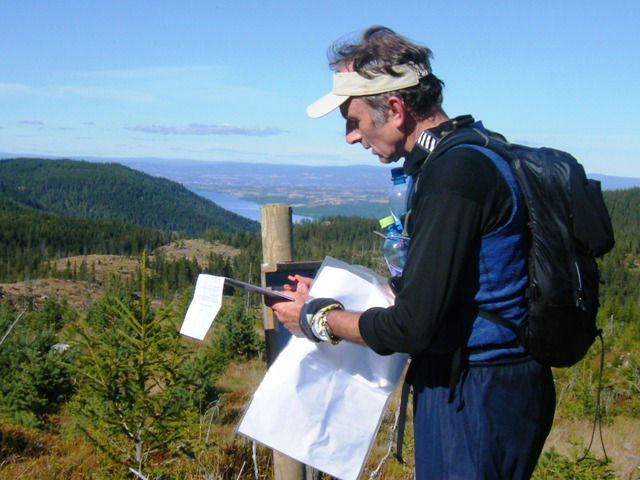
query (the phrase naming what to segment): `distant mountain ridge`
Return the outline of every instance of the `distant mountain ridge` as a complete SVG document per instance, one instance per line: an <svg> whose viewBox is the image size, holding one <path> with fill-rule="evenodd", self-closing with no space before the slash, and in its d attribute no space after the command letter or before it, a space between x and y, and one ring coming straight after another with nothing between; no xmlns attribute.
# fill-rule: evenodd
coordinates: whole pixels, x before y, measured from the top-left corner
<svg viewBox="0 0 640 480"><path fill-rule="evenodd" d="M246 187L252 183L246 180L259 175L264 183L297 185L307 187L318 181L338 183L345 187L389 188L389 180L388 167L377 165L315 166L258 163L210 162L189 160L131 159L119 159L118 162L144 172L169 178L182 183L202 187L211 172L215 171L220 183L231 182L237 178L243 178ZM587 177L600 181L603 190L616 190L640 187L640 177L626 177L587 172Z"/></svg>
<svg viewBox="0 0 640 480"><path fill-rule="evenodd" d="M626 177L615 176L611 176L600 174L588 174L587 177L600 181L603 190L619 190L640 187L640 178Z"/></svg>
<svg viewBox="0 0 640 480"><path fill-rule="evenodd" d="M128 158L109 159L102 157L86 157L82 160L96 164L117 163L151 175L171 180L206 198L215 192L254 203L258 213L261 205L282 202L290 204L294 215L316 218L339 215L372 218L380 218L388 214L387 196L390 185L389 166L378 165L372 158L370 165L317 166L258 163L211 162L186 159ZM601 181L603 190L622 190L640 186L640 178L623 177L588 173L589 177ZM220 206L239 215L246 215L256 220L256 214L248 214L246 208L239 209L235 203L221 198Z"/></svg>
<svg viewBox="0 0 640 480"><path fill-rule="evenodd" d="M226 232L257 231L260 224L223 209L209 200L197 195L178 183L164 178L158 178L122 165L113 163L100 163L63 159L59 160L32 158L0 159L0 200L5 206L10 203L15 209L24 209L77 218L108 219L169 231L175 231L190 234L200 234L209 229L219 229Z"/></svg>
<svg viewBox="0 0 640 480"><path fill-rule="evenodd" d="M350 186L380 187L387 188L389 179L384 166L371 164L338 166L315 166L260 163L248 163L183 159L172 159L135 157L127 158L83 157L76 159L99 163L118 163L152 175L164 177L186 185L202 187L203 182L214 173L221 183L229 178L260 176L266 182L275 181L276 177L281 182L292 184L299 180L302 185L307 186L310 178L321 177L323 181L340 180ZM587 172L587 176L600 181L604 190L615 190L640 187L640 177L626 177ZM19 155L0 152L0 159L17 157ZM26 155L25 158L35 158L37 155ZM245 186L251 184L245 180ZM60 158L43 156L43 158Z"/></svg>

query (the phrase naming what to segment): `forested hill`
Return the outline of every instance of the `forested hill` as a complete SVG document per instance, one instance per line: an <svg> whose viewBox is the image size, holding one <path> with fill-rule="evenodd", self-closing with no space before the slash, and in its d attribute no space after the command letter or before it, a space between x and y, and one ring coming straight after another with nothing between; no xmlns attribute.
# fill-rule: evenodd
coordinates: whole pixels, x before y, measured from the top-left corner
<svg viewBox="0 0 640 480"><path fill-rule="evenodd" d="M605 294L605 298L614 299L619 303L623 304L627 303L634 304L636 309L640 307L639 301L640 297L640 187L616 191L604 191L604 197L612 220L616 241L613 250L605 255L602 260L601 267L603 279L602 290Z"/></svg>
<svg viewBox="0 0 640 480"><path fill-rule="evenodd" d="M29 210L70 217L117 220L127 223L189 234L200 234L210 229L217 229L228 232L257 231L260 224L223 209L214 203L195 194L178 183L149 175L115 163L93 163L84 161L17 158L0 161L0 206Z"/></svg>

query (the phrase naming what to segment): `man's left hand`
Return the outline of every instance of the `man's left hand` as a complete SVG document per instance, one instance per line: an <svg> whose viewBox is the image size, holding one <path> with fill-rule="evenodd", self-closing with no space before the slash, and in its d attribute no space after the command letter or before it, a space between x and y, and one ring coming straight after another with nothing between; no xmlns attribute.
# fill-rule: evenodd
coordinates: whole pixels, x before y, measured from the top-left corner
<svg viewBox="0 0 640 480"><path fill-rule="evenodd" d="M294 283L294 287L287 285L285 289L288 296L294 299L291 301L282 301L265 298L265 302L274 312L278 321L280 321L285 328L294 335L299 337L303 336L299 326L299 319L300 311L306 300L312 297L308 293L310 286L310 281L304 277L300 277L296 275L288 278Z"/></svg>

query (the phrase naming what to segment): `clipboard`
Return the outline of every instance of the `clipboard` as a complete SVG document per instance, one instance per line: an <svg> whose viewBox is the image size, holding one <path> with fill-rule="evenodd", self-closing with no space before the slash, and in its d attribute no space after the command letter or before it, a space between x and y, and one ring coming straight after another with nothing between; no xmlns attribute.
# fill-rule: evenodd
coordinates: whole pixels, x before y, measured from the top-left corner
<svg viewBox="0 0 640 480"><path fill-rule="evenodd" d="M224 279L225 284L231 287L236 288L242 289L246 291L258 293L265 296L269 297L275 300L285 300L292 301L294 299L281 292L274 290L258 286L238 280L226 277Z"/></svg>

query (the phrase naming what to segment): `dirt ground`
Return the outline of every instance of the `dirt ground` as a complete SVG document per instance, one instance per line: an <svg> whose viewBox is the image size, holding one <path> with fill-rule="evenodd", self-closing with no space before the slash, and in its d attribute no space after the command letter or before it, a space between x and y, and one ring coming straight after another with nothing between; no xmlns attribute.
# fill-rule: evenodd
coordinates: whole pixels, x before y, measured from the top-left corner
<svg viewBox="0 0 640 480"><path fill-rule="evenodd" d="M602 438L607 455L612 459L614 468L618 474L617 478L633 480L640 479L640 419L618 417L612 424L602 426ZM545 444L545 451L553 447L558 452L566 455L577 452L582 453L589 445L593 429L593 422L582 420L569 420L556 418L554 424ZM604 459L604 454L599 434L598 428L596 428L590 455L591 458Z"/></svg>
<svg viewBox="0 0 640 480"><path fill-rule="evenodd" d="M206 266L208 262L208 257L211 253L220 254L229 257L234 257L240 254L240 250L230 246L218 243L213 243L200 239L188 239L177 241L159 248L167 258L176 259L183 257L189 259L196 258L198 264L202 267Z"/></svg>
<svg viewBox="0 0 640 480"><path fill-rule="evenodd" d="M0 298L7 297L19 304L28 301L40 306L46 299L52 296L56 296L59 298L66 297L71 305L80 311L85 311L102 293L103 288L101 284L82 281L77 281L62 279L42 279L32 280L8 284L0 284Z"/></svg>

